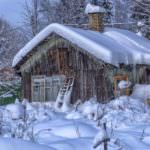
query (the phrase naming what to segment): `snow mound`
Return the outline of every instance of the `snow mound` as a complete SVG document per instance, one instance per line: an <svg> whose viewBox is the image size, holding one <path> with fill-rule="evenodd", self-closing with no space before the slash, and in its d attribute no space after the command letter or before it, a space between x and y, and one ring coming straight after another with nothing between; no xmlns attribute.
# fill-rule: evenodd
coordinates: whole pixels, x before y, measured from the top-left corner
<svg viewBox="0 0 150 150"><path fill-rule="evenodd" d="M99 103L97 102L95 98L92 98L88 101L87 101L79 106L78 111L79 109L79 113L80 111L82 115L87 117L88 119L92 120L96 120L104 114L103 110L103 106Z"/></svg>
<svg viewBox="0 0 150 150"><path fill-rule="evenodd" d="M53 143L52 144L53 147L60 150L83 150L83 148L87 150L91 150L90 147L91 144L92 146L91 138L77 138L79 139L75 138L77 139L68 139L57 141Z"/></svg>
<svg viewBox="0 0 150 150"><path fill-rule="evenodd" d="M70 113L66 115L66 119L79 119L83 118L83 115L77 111L74 111L70 112Z"/></svg>
<svg viewBox="0 0 150 150"><path fill-rule="evenodd" d="M88 3L86 7L85 12L87 14L92 13L105 12L105 9L99 6L98 6Z"/></svg>
<svg viewBox="0 0 150 150"><path fill-rule="evenodd" d="M73 125L69 125L61 126L52 130L51 133L52 133L57 136L68 138L75 139L73 138L86 137L94 137L94 136L97 132L97 130L89 125L83 123L75 122L75 121L71 124Z"/></svg>
<svg viewBox="0 0 150 150"><path fill-rule="evenodd" d="M150 98L150 84L136 84L134 87L132 95L130 95L134 98L141 99L147 100L145 99Z"/></svg>
<svg viewBox="0 0 150 150"><path fill-rule="evenodd" d="M26 149L31 150L56 150L56 149L45 146L39 145L40 144L36 144L29 142L25 141L16 139L2 138L0 138L0 146L1 150L28 150Z"/></svg>
<svg viewBox="0 0 150 150"><path fill-rule="evenodd" d="M94 136L97 132L97 130L89 125L85 123L82 123L78 121L72 120L61 119L57 120L49 121L42 123L38 124L33 127L34 129L33 133L35 134L33 135L40 135L41 133L46 131L55 136L65 138L74 139L72 138L87 137L94 137Z"/></svg>
<svg viewBox="0 0 150 150"><path fill-rule="evenodd" d="M107 125L111 127L113 124L116 128L120 127L118 128L124 127L128 124L130 124L134 122L148 122L146 121L150 119L149 112L149 110L147 106L140 100L131 98L132 97L123 96L119 98L114 100L107 104L106 110L106 113L102 119L102 120L107 121Z"/></svg>
<svg viewBox="0 0 150 150"><path fill-rule="evenodd" d="M24 108L21 104L17 103L18 104L10 104L6 106L6 110L9 114L10 112L10 114L13 120L14 119L18 119L23 118L24 114Z"/></svg>
<svg viewBox="0 0 150 150"><path fill-rule="evenodd" d="M131 83L132 82L123 80L118 83L118 87L121 89L129 88L131 85Z"/></svg>
<svg viewBox="0 0 150 150"><path fill-rule="evenodd" d="M147 144L150 144L150 136L146 136L145 138L144 136L143 142Z"/></svg>
<svg viewBox="0 0 150 150"><path fill-rule="evenodd" d="M146 106L144 102L139 99L135 99L129 96L122 96L118 98L113 100L106 104L101 104L97 102L94 98L89 100L78 106L78 112L82 115L88 118L88 119L103 122L107 122L107 126L111 127L112 126L116 127L116 128L120 127L124 127L132 122L148 122L146 121L150 119L149 113L150 113L148 106Z"/></svg>
<svg viewBox="0 0 150 150"><path fill-rule="evenodd" d="M68 120L59 118L60 119L55 119L51 121L47 121L41 122L37 124L34 125L33 135L34 134L35 135L36 133L36 135L42 131L49 131L53 129L54 128L56 128L60 126L64 126L72 123L70 122L72 121Z"/></svg>

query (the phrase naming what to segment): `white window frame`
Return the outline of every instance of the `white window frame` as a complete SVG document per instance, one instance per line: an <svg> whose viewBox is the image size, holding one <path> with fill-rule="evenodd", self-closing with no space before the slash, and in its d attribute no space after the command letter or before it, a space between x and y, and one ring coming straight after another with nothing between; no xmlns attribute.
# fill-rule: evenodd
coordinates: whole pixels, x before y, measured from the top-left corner
<svg viewBox="0 0 150 150"><path fill-rule="evenodd" d="M45 94L47 94L47 89L49 89L53 90L54 86L56 86L58 84L59 89L63 83L65 79L65 76L63 75L58 75L48 76L42 75L38 76L40 75L34 75L36 76L32 76L32 84L31 82L32 90L32 101L38 101L43 102L50 101L45 98L49 96ZM35 95L34 91L36 90L34 90L36 86L35 82L36 84L36 82L40 84L39 88L40 90L39 96L41 99L42 95L41 93L43 92L44 94L42 99L37 100L35 99ZM53 81L57 80L56 81L58 82L54 84ZM55 98L55 94L57 93L52 93ZM51 83L49 82L51 79ZM43 89L42 87L43 85ZM56 92L58 92L57 90ZM51 84L48 84L49 83Z"/></svg>

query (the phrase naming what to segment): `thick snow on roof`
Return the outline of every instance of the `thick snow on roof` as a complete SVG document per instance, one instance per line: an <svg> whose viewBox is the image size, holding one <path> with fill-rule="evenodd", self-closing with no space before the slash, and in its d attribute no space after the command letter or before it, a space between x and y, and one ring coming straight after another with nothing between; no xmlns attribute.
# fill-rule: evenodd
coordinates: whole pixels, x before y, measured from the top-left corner
<svg viewBox="0 0 150 150"><path fill-rule="evenodd" d="M55 33L61 36L74 44L75 44L90 54L94 56L100 60L102 60L107 63L117 66L121 63L128 64L145 64L150 65L150 41L142 37L137 36L136 34L129 31L120 29L112 28L106 28L104 32L103 33L89 30L85 30L83 29L70 27L54 23L48 26L36 36L23 48L18 52L14 58L13 63L13 67L15 67L22 59L24 57L34 48L52 33Z"/></svg>
<svg viewBox="0 0 150 150"><path fill-rule="evenodd" d="M89 5L88 3L85 9L85 13L87 14L92 13L105 12L105 9L99 6L94 5L89 3Z"/></svg>

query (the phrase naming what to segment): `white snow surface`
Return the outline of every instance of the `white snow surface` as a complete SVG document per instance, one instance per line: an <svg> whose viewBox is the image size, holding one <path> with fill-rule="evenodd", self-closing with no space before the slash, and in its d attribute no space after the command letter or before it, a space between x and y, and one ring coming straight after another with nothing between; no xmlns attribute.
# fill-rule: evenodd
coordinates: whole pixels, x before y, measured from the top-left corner
<svg viewBox="0 0 150 150"><path fill-rule="evenodd" d="M129 81L122 80L118 83L118 87L121 89L129 88L131 86L131 82Z"/></svg>
<svg viewBox="0 0 150 150"><path fill-rule="evenodd" d="M132 95L131 95L133 98L146 100L146 99L150 98L150 84L136 84L134 87Z"/></svg>
<svg viewBox="0 0 150 150"><path fill-rule="evenodd" d="M28 150L26 149L31 150L56 150L53 148L51 148L47 146L43 146L38 144L34 144L34 143L21 140L16 139L4 138L0 138L0 149L3 150Z"/></svg>
<svg viewBox="0 0 150 150"><path fill-rule="evenodd" d="M41 42L53 33L55 33L74 44L78 46L85 51L90 54L97 58L98 60L102 60L107 63L117 66L121 63L128 64L145 64L150 65L150 41L144 38L145 37L140 37L134 33L129 31L120 29L112 28L105 28L105 31L102 33L94 31L81 29L79 28L75 28L55 23L49 25L36 36L19 51L14 58L12 66L14 67L31 51Z"/></svg>
<svg viewBox="0 0 150 150"><path fill-rule="evenodd" d="M86 14L93 13L105 12L105 9L99 6L88 3L86 7L85 12Z"/></svg>
<svg viewBox="0 0 150 150"><path fill-rule="evenodd" d="M10 104L6 106L6 111L5 109L6 113L5 114L9 115L13 118L11 119L16 119L23 118L24 114L24 109L22 105L20 104Z"/></svg>
<svg viewBox="0 0 150 150"><path fill-rule="evenodd" d="M99 141L107 137L111 138L109 143L108 141L108 150L115 150L119 149L126 150L149 150L150 146L150 108L140 99L136 99L132 97L122 96L106 104L101 104L96 101L96 98L92 98L88 101L79 104L77 108L73 108L69 112L63 113L58 112L54 110L54 106L49 103L29 103L24 100L22 104L16 101L15 105L21 105L26 106L26 111L25 113L26 119L19 118L14 120L11 116L5 117L6 110L8 106L0 106L0 119L1 127L0 131L1 135L0 142L0 147L3 150L22 150L26 149L37 150L52 150L53 148L57 150L83 150L83 146L87 150L91 150L94 144ZM107 128L107 136L105 131L101 128L104 122L106 122ZM101 150L103 145L100 145L100 148Z"/></svg>

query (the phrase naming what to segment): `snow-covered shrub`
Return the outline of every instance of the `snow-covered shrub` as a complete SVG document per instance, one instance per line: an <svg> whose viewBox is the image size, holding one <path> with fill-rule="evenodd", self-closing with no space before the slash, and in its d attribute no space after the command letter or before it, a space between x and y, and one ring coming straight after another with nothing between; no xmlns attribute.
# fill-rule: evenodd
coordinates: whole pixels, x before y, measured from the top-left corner
<svg viewBox="0 0 150 150"><path fill-rule="evenodd" d="M78 107L79 112L80 112L89 119L91 120L95 120L95 121L102 117L104 114L104 105L101 104L96 101L96 98L92 98L88 101L86 101Z"/></svg>
<svg viewBox="0 0 150 150"><path fill-rule="evenodd" d="M50 114L48 114L45 108L47 106L45 106L41 104L40 106L39 104L39 108L38 108L36 116L35 116L37 120L41 121L44 120L50 120L51 118Z"/></svg>
<svg viewBox="0 0 150 150"><path fill-rule="evenodd" d="M15 130L15 138L23 138L25 129L24 123L22 122L21 124L20 121L17 125L17 128Z"/></svg>
<svg viewBox="0 0 150 150"><path fill-rule="evenodd" d="M113 100L107 104L106 104L107 106L105 112L106 110L106 113L102 119L102 121L105 120L107 120L107 124L110 128L111 126L111 122L113 125L113 127L119 127L119 128L123 127L132 122L136 122L145 121L150 118L149 113L149 109L145 107L145 104L141 101L137 99L134 99L130 97L126 96L123 96L118 99Z"/></svg>
<svg viewBox="0 0 150 150"><path fill-rule="evenodd" d="M24 123L27 125L31 123L33 123L31 122L36 120L37 113L37 109L32 103L28 103L30 102L26 99L23 99L22 104L25 110L24 115Z"/></svg>
<svg viewBox="0 0 150 150"><path fill-rule="evenodd" d="M24 114L24 107L20 104L10 104L6 106L6 110L8 114L9 113L10 116L11 114L12 119L18 119L23 118Z"/></svg>

